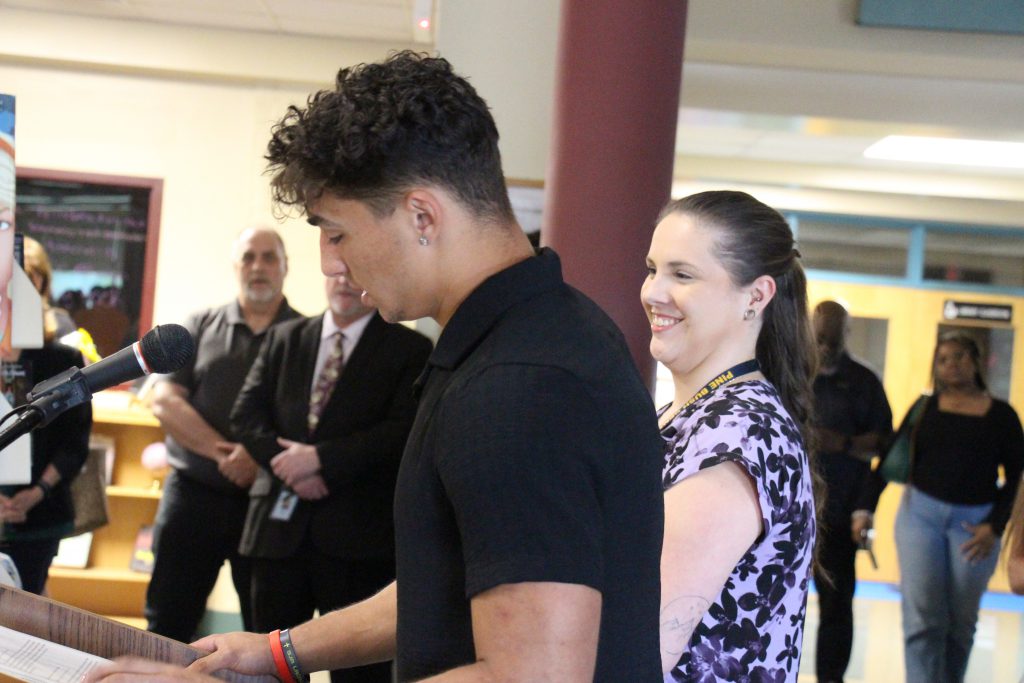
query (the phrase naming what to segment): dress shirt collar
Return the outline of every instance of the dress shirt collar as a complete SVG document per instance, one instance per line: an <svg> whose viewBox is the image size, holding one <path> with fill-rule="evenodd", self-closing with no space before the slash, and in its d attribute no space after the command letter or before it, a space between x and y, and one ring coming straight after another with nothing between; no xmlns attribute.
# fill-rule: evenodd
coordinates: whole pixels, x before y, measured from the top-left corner
<svg viewBox="0 0 1024 683"><path fill-rule="evenodd" d="M494 326L507 310L544 292L564 285L559 256L549 248L541 248L535 255L511 266L489 277L482 283L462 302L445 327L429 360L429 364L440 368L453 369L461 363Z"/></svg>
<svg viewBox="0 0 1024 683"><path fill-rule="evenodd" d="M339 332L343 333L345 340L346 355L358 342L366 328L376 311L372 311L343 328L338 327L331 314L330 309L324 312L320 338L322 342L330 338L335 334Z"/></svg>

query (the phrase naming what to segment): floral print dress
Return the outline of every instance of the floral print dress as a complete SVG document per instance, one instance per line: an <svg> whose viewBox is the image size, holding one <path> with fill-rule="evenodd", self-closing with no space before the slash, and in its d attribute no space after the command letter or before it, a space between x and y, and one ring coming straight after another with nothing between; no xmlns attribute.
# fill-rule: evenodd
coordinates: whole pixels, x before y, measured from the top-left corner
<svg viewBox="0 0 1024 683"><path fill-rule="evenodd" d="M665 682L699 682L734 681L746 683L780 683L797 681L816 528L810 469L799 427L786 411L774 386L762 379L723 386L684 409L661 431L667 447L662 479L665 490L705 468L725 462L735 462L749 474L756 486L764 530L730 574L719 597L713 602L692 635L689 647L672 671L665 675Z"/></svg>

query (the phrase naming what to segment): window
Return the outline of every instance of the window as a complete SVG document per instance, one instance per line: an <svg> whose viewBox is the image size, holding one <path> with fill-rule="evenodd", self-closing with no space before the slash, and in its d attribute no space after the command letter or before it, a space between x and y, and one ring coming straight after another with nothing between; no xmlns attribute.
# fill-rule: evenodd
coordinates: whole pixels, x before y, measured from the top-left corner
<svg viewBox="0 0 1024 683"><path fill-rule="evenodd" d="M812 272L811 276L828 278L838 276L855 280L861 277L873 283L999 292L1024 296L1024 226L1019 228L925 222L883 218L796 212L788 212L786 216L793 229L805 268Z"/></svg>
<svg viewBox="0 0 1024 683"><path fill-rule="evenodd" d="M798 235L798 244L805 268L820 270L898 277L904 277L906 273L910 236L909 228L884 227L869 222L843 217L799 216L795 223Z"/></svg>
<svg viewBox="0 0 1024 683"><path fill-rule="evenodd" d="M924 265L924 279L948 282L974 283L1008 287L1024 287L1024 235L991 233L957 232L930 230L926 233Z"/></svg>

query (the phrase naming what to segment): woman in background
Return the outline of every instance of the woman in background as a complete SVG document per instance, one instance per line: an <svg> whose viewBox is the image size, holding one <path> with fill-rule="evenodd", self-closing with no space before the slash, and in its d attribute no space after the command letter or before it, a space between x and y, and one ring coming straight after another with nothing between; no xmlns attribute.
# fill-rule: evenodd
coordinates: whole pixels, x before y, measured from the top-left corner
<svg viewBox="0 0 1024 683"><path fill-rule="evenodd" d="M31 237L25 236L23 241L24 261L24 270L43 299L44 325L44 337L48 340L59 339L76 331L77 328L70 314L62 308L53 306L51 286L52 274L52 268L48 255L40 243Z"/></svg>
<svg viewBox="0 0 1024 683"><path fill-rule="evenodd" d="M979 347L972 338L958 331L941 334L931 362L934 393L926 402L913 433L909 476L895 521L895 537L901 580L906 683L963 682L974 637L981 598L998 562L1000 538L1007 523L1024 466L1024 431L1011 405L988 394ZM864 501L865 510L854 513L853 533L872 526L870 514L885 483L876 473ZM998 467L1003 466L1008 484L998 488Z"/></svg>
<svg viewBox="0 0 1024 683"><path fill-rule="evenodd" d="M60 539L73 531L74 513L69 486L86 461L92 420L91 403L85 403L61 414L45 427L31 433L31 483L24 485L0 485L0 552L9 555L17 568L24 589L40 595L44 590L50 564L57 552ZM38 349L14 349L2 355L4 391L11 390L10 383L22 382L21 400L25 390L74 366L82 367L84 363L80 352L56 340L56 325L52 317L44 315L44 346Z"/></svg>
<svg viewBox="0 0 1024 683"><path fill-rule="evenodd" d="M816 354L807 313L806 281L789 227L780 214L743 192L715 191L693 195L667 205L655 230L647 260L648 275L640 294L652 328L651 354L672 372L675 400L658 412L667 449L664 469L665 533L662 562L662 660L666 681L754 680L780 682L797 680L816 526L811 466L806 441Z"/></svg>

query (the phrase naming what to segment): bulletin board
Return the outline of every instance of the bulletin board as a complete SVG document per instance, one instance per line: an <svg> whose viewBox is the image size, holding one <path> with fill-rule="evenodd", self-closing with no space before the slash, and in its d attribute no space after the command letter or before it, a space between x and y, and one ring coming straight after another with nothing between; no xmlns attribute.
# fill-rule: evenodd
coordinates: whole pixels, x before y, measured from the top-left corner
<svg viewBox="0 0 1024 683"><path fill-rule="evenodd" d="M138 339L151 328L163 183L161 179L93 174L18 167L16 173L16 204L15 225L17 232L35 238L47 251L53 271L51 287L53 303L69 312L77 325L89 331L101 355L106 356Z"/></svg>

